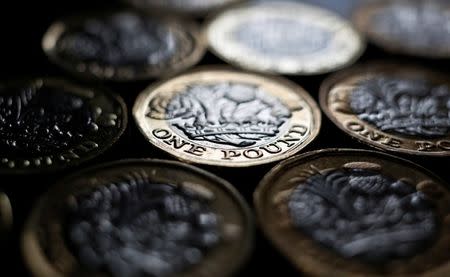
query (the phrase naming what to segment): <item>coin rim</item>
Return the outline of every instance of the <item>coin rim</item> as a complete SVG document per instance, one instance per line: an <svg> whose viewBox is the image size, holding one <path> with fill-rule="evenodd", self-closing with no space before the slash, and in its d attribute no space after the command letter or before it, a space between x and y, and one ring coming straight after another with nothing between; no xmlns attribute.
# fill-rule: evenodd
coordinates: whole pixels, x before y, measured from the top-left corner
<svg viewBox="0 0 450 277"><path fill-rule="evenodd" d="M0 168L0 174L11 175L42 174L61 171L68 168L72 168L80 165L99 157L111 148L122 136L128 125L128 109L122 97L118 94L98 85L88 85L83 83L72 81L59 77L33 77L31 78L26 78L0 81L0 85L20 84L33 83L37 81L41 81L45 84L48 83L57 85L57 87L63 87L71 92L74 88L79 90L92 92L95 94L102 94L111 100L116 102L114 104L119 106L122 111L121 122L120 128L114 127L118 131L115 136L108 137L108 140L101 140L104 142L103 147L99 147L100 149L92 151L88 156L83 156L78 159L69 161L69 163L61 164L57 166L52 165L43 167L29 168Z"/></svg>
<svg viewBox="0 0 450 277"><path fill-rule="evenodd" d="M287 0L276 1L272 0L270 1L252 1L234 4L230 5L225 9L220 10L208 16L205 20L202 35L203 39L207 44L207 49L213 54L221 60L233 66L249 72L275 76L282 75L294 77L295 76L315 76L335 72L352 65L358 61L362 57L366 50L367 46L367 41L361 32L353 25L351 21L345 18L337 13L327 9L314 5L301 2L295 2ZM253 6L269 4L286 4L286 3L291 5L304 6L319 10L322 12L331 14L347 24L349 28L353 30L355 34L359 37L360 46L358 50L354 52L353 57L346 62L338 66L329 66L325 69L314 71L305 72L297 69L295 72L282 72L279 70L270 69L266 70L257 70L258 66L252 65L249 66L249 63L244 61L236 61L229 58L222 54L220 49L217 49L212 46L208 34L211 27L214 22L225 13L237 9L246 9Z"/></svg>
<svg viewBox="0 0 450 277"><path fill-rule="evenodd" d="M296 154L311 144L318 136L320 132L322 124L322 114L319 106L310 93L301 86L296 83L282 77L265 75L260 73L247 72L224 65L208 65L204 66L199 66L182 74L178 75L173 78L160 81L153 84L144 89L136 98L132 111L135 122L139 130L146 140L154 147L181 161L194 164L215 166L231 168L243 168L269 164L286 158ZM265 79L276 83L285 87L305 101L306 104L311 108L311 112L314 125L308 138L295 147L273 157L262 160L258 159L252 161L237 163L230 161L216 161L205 158L186 158L177 156L178 151L168 151L169 147L162 147L154 143L149 135L145 131L142 125L147 125L139 112L142 105L148 105L143 100L157 88L180 77L196 74L202 72L226 72L243 75L250 75Z"/></svg>
<svg viewBox="0 0 450 277"><path fill-rule="evenodd" d="M396 163L405 165L410 168L419 170L424 174L438 181L440 186L448 190L449 184L444 180L431 171L422 166L411 161L394 155L378 151L353 148L326 148L312 151L291 157L281 162L271 169L261 180L253 194L253 201L257 226L259 226L265 238L298 270L303 273L313 276L320 276L316 269L317 264L300 263L294 262L294 260L274 238L278 234L268 230L267 226L270 224L264 222L264 216L263 212L265 205L264 197L268 187L274 186L273 178L283 173L285 167L289 169L297 163L307 164L310 157L320 157L325 154L326 155L335 154L332 156L345 155L349 156L354 155L369 155L384 160L389 160ZM435 276L440 273L445 272L450 272L450 259L449 261L424 273L420 276ZM368 276L365 272L348 272L344 267L338 274L338 276ZM331 263L330 265L321 265L326 267L330 270L337 270ZM321 243L313 240L316 245ZM374 275L370 274L370 276L380 276ZM302 254L305 256L311 256Z"/></svg>
<svg viewBox="0 0 450 277"><path fill-rule="evenodd" d="M47 28L41 40L41 48L50 61L54 64L77 77L88 80L93 80L121 82L143 81L163 77L172 76L194 66L199 63L206 53L207 49L207 43L203 38L201 34L201 28L195 21L184 18L176 18L172 16L164 15L160 15L151 17L147 14L133 9L124 9L122 10L111 10L100 12L87 12L60 18L52 22ZM145 68L148 72L143 73L135 72L131 77L116 73L118 69L130 68L130 66L121 66L99 65L95 62L103 71L99 74L94 74L88 69L81 71L76 69L77 65L89 66L90 63L80 61L74 64L67 61L55 53L56 42L59 41L61 35L68 30L67 26L79 24L83 22L88 18L101 18L121 13L131 13L142 17L155 19L165 25L172 23L180 30L193 38L194 46L193 51L179 62L172 64L171 68L155 69L153 66L145 65L139 68ZM111 68L115 71L110 78L104 72L106 68ZM56 32L55 27L60 25L67 29L64 32ZM52 47L47 47L48 41L55 41Z"/></svg>
<svg viewBox="0 0 450 277"><path fill-rule="evenodd" d="M329 120L333 122L335 126L355 140L363 144L382 151L388 151L394 153L406 154L418 156L439 157L445 157L450 156L450 151L441 151L429 152L410 149L403 146L397 148L386 146L362 136L356 134L347 130L337 117L334 116L328 105L328 98L331 88L336 85L340 84L343 80L353 76L357 76L362 73L372 73L376 74L384 68L395 68L403 70L407 73L411 69L418 71L424 72L428 75L438 76L440 78L445 79L445 75L434 70L429 69L425 67L407 63L396 64L392 62L380 61L361 64L359 64L334 74L325 79L320 86L319 93L319 102L322 110L326 115ZM376 130L391 137L398 138L404 141L416 141L416 139L401 136L397 134L392 134L381 131L374 125L364 121L365 126L370 126ZM446 136L450 138L450 133Z"/></svg>
<svg viewBox="0 0 450 277"><path fill-rule="evenodd" d="M38 217L50 192L65 182L72 181L77 179L84 175L89 174L93 175L98 170L111 169L125 165L138 164L151 166L155 164L163 166L170 166L183 169L193 174L199 175L208 179L214 186L221 187L223 191L229 194L231 199L235 201L237 207L241 210L241 214L244 220L243 242L239 256L235 259L235 263L231 265L218 265L219 268L223 267L227 273L222 276L231 276L239 270L249 259L254 247L254 240L255 226L253 214L249 206L237 189L228 181L218 176L203 169L176 161L157 159L123 159L96 165L76 172L64 177L53 183L49 191L40 196L32 211L28 216L25 222L23 231L20 238L20 243L21 253L29 272L36 276L40 276L44 277L51 276L62 276L60 272L48 261L45 255L41 255L43 251L36 237L36 232L39 226ZM185 270L188 274L189 269Z"/></svg>
<svg viewBox="0 0 450 277"><path fill-rule="evenodd" d="M351 17L351 20L356 29L363 34L374 44L378 47L392 54L397 54L409 56L413 56L435 60L441 59L450 58L450 50L445 51L433 51L430 49L409 48L403 43L393 43L390 36L383 36L371 27L370 21L379 10L388 6L394 2L399 0L382 0L363 4L358 6L354 11ZM420 2L415 0L402 1L408 3L415 2ZM447 6L448 11L450 11L450 5L440 1Z"/></svg>

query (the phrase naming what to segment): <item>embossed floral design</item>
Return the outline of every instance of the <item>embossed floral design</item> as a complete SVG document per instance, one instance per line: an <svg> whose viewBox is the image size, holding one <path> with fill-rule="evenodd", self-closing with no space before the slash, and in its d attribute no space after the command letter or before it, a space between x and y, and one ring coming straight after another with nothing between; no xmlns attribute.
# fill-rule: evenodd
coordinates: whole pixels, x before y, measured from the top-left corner
<svg viewBox="0 0 450 277"><path fill-rule="evenodd" d="M74 252L82 264L91 270L104 270L115 276L166 276L178 273L192 265L200 263L207 251L217 245L221 239L218 216L211 209L210 200L190 189L170 184L158 183L151 183L145 173L132 172L119 182L108 184L76 197L71 201L66 230Z"/></svg>
<svg viewBox="0 0 450 277"><path fill-rule="evenodd" d="M381 76L361 82L353 92L350 98L350 105L353 111L363 120L373 124L383 131L418 136L435 137L447 135L450 130L450 90L448 86L444 85L434 85L423 80L417 79L404 79Z"/></svg>

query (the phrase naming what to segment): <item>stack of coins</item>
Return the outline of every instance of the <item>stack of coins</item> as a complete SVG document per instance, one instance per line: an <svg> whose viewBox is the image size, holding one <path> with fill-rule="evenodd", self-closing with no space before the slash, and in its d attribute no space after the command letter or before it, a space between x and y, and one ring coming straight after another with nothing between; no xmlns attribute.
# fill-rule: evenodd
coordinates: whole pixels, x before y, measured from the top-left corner
<svg viewBox="0 0 450 277"><path fill-rule="evenodd" d="M343 1L273 0L122 0L116 7L86 8L69 16L54 17L42 36L42 54L49 63L33 76L23 74L0 82L1 173L5 183L0 185L0 240L2 249L21 250L21 257L11 256L11 267L18 275L47 276L158 276L250 276L273 269L281 276L412 276L450 276L450 176L446 167L450 154L450 80L446 71L450 50L450 2L443 0L347 0ZM21 183L33 184L26 194Z"/></svg>

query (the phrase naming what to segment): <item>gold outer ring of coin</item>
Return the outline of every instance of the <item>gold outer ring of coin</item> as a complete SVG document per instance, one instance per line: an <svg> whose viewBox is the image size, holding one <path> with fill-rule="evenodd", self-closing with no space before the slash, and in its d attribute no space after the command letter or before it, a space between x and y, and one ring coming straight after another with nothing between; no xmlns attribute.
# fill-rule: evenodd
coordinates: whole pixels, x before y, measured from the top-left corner
<svg viewBox="0 0 450 277"><path fill-rule="evenodd" d="M24 84L37 87L48 86L53 88L62 89L67 93L86 98L90 101L90 108L96 116L95 120L90 123L96 124L91 126L93 130L105 132L101 134L92 134L88 138L84 138L76 145L62 149L51 153L35 154L30 153L29 157L18 157L14 155L5 155L1 156L0 173L5 174L19 175L24 174L40 174L46 172L57 171L76 166L93 159L101 155L115 144L120 138L126 129L128 122L128 111L125 103L121 96L106 89L101 86L87 86L82 83L73 82L65 79L47 78L31 78L18 80L6 81L0 85L5 86L13 85L14 86ZM26 106L22 104L21 108L23 113Z"/></svg>
<svg viewBox="0 0 450 277"><path fill-rule="evenodd" d="M8 234L11 229L13 222L13 218L12 207L9 199L7 195L2 192L0 192L0 241L2 241Z"/></svg>
<svg viewBox="0 0 450 277"><path fill-rule="evenodd" d="M121 11L114 11L99 13L88 13L84 15L68 17L64 19L56 21L49 27L42 40L42 48L51 61L55 64L80 77L90 79L97 79L117 81L121 82L126 81L136 81L169 76L173 75L197 64L205 54L206 50L206 44L201 35L200 27L194 22L187 19L183 19L167 16L152 17L132 10L125 10ZM117 67L109 65L102 65L96 62L85 63L81 61L75 64L66 60L58 55L56 47L58 41L63 34L73 26L77 26L83 22L88 18L104 18L119 13L132 13L143 17L156 18L166 25L174 32L182 34L192 40L193 48L188 55L181 57L174 63L160 67L150 65L137 67L132 65L128 65Z"/></svg>
<svg viewBox="0 0 450 277"><path fill-rule="evenodd" d="M446 187L445 182L424 168L407 160L376 151L353 149L323 149L295 156L288 159L275 166L263 179L258 186L254 194L254 203L258 222L264 234L288 259L298 270L312 276L346 276L350 277L363 276L387 276L415 276L450 276L450 260L440 257L450 246L450 234L446 231L450 225L450 194ZM389 176L398 177L404 180L412 181L411 185L417 184L417 190L423 192L436 202L439 210L438 215L442 220L439 241L425 251L417 254L406 266L401 266L401 260L391 266L399 272L380 272L377 266L369 267L364 263L342 257L333 250L329 250L296 228L290 218L286 202L293 190L306 177L300 173L324 170L350 164L361 167L368 166L375 167L382 172L387 172ZM414 275L420 270L424 271L429 268L428 263L435 260L442 263L424 273ZM418 268L422 264L426 265Z"/></svg>
<svg viewBox="0 0 450 277"><path fill-rule="evenodd" d="M302 87L283 78L277 77L272 77L233 70L226 66L203 66L169 80L160 82L147 88L138 96L133 109L133 114L139 129L149 142L158 148L185 162L227 167L247 167L270 163L284 159L296 153L305 147L315 139L319 133L321 124L321 112L314 100ZM271 96L276 98L292 112L290 118L276 139L260 146L238 147L230 148L214 146L210 147L201 141L194 141L171 127L169 121L164 119L153 119L148 116L150 110L161 110L164 114L166 108L173 96L177 95L194 83L206 84L232 82L252 85L262 88ZM150 102L163 105L154 109L149 109ZM269 149L264 148L264 146L276 144ZM273 153L272 147L282 152Z"/></svg>
<svg viewBox="0 0 450 277"><path fill-rule="evenodd" d="M349 135L361 142L373 147L381 150L414 155L435 156L450 156L450 132L446 137L432 138L421 138L418 136L409 136L392 133L383 132L375 126L361 119L354 113L351 110L348 103L348 96L352 87L357 80L362 80L370 76L385 75L403 76L407 77L414 76L426 77L430 81L450 85L447 77L431 70L408 64L400 65L389 62L375 62L369 64L356 66L335 74L330 77L323 82L320 89L320 104L322 109L327 116L336 126Z"/></svg>
<svg viewBox="0 0 450 277"><path fill-rule="evenodd" d="M135 7L141 10L147 11L151 13L159 12L174 14L186 15L195 16L203 16L207 14L218 10L230 5L236 4L236 3L245 1L247 0L224 0L216 1L214 4L210 3L202 3L203 7L194 9L189 2L193 0L181 0L178 2L182 2L185 4L163 4L160 2L167 2L167 0L156 0L158 1L150 0L122 0L122 1ZM209 2L204 0L203 0L203 2Z"/></svg>
<svg viewBox="0 0 450 277"><path fill-rule="evenodd" d="M177 275L181 277L205 276L232 276L248 259L253 247L254 224L251 211L244 199L230 183L206 171L196 167L173 161L150 159L134 159L117 161L86 169L63 179L54 186L42 197L33 210L26 223L21 242L23 256L28 267L35 276L43 277L56 276L81 276L77 273L83 272L81 267L65 244L65 240L62 234L62 221L65 199L69 196L102 186L106 182L120 181L124 174L138 170L144 171L156 182L168 182L175 185L185 186L190 189L206 195L211 192L219 194L214 199L212 205L223 218L222 229L225 240L208 254L198 266L194 266L186 271ZM56 263L52 263L47 255L51 251L55 255ZM106 276L102 273L95 273L87 276ZM53 237L45 237L49 234ZM40 222L41 218L44 222Z"/></svg>
<svg viewBox="0 0 450 277"><path fill-rule="evenodd" d="M286 75L318 75L338 70L356 62L366 49L366 41L348 21L331 11L315 6L296 2L276 1L268 2L254 2L237 4L210 17L205 24L204 36L209 45L209 50L224 61L246 70L275 75L281 74ZM332 40L326 48L327 54L320 50L315 50L307 54L303 53L296 56L291 55L283 56L277 55L273 57L263 54L259 54L248 46L243 45L233 38L232 33L240 26L252 20L266 20L268 19L279 19L284 20L289 19L294 21L303 20L309 20L314 26L334 33ZM334 47L329 47L332 43Z"/></svg>
<svg viewBox="0 0 450 277"><path fill-rule="evenodd" d="M379 10L395 2L401 2L397 0L384 0L380 1L374 1L358 6L358 7L353 14L353 21L357 29L366 35L371 42L391 53L404 54L434 59L449 58L450 56L450 50L444 51L432 51L429 49L421 49L419 48L413 49L408 46L406 42L395 42L390 37L379 34L376 30L372 29L371 19L376 15ZM416 0L401 0L405 2L419 2ZM447 4L447 9L450 10L450 5ZM441 1L443 4L445 1ZM436 48L439 48L437 44Z"/></svg>

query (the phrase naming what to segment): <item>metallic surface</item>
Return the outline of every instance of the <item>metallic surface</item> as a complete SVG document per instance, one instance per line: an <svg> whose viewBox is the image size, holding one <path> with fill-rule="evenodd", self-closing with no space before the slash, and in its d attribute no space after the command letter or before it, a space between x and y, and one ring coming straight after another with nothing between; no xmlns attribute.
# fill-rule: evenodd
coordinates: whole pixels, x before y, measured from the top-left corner
<svg viewBox="0 0 450 277"><path fill-rule="evenodd" d="M129 81L170 75L183 70L197 63L204 54L205 46L199 37L199 30L195 23L179 19L158 17L145 15L130 11L121 11L102 14L88 15L70 18L56 22L49 28L43 39L43 49L52 61L70 71L85 77L121 81Z"/></svg>
<svg viewBox="0 0 450 277"><path fill-rule="evenodd" d="M362 38L346 20L331 12L314 6L291 2L273 2L253 3L238 5L224 11L211 19L207 25L205 33L211 49L217 56L230 63L248 70L276 74L299 75L306 75L319 74L337 70L355 62L365 49L365 43Z"/></svg>
<svg viewBox="0 0 450 277"><path fill-rule="evenodd" d="M143 91L136 101L133 113L138 126L141 131L152 144L182 160L197 163L231 167L244 167L273 162L287 157L299 151L312 141L319 132L321 120L320 111L312 98L300 87L285 80L234 71L224 67L200 69L152 86Z"/></svg>
<svg viewBox="0 0 450 277"><path fill-rule="evenodd" d="M202 170L176 162L157 160L128 160L108 164L82 171L63 180L52 188L38 203L26 225L22 243L25 260L35 276L174 276L229 276L238 269L249 254L251 248L253 227L249 209L243 200L230 184L219 178Z"/></svg>
<svg viewBox="0 0 450 277"><path fill-rule="evenodd" d="M448 230L450 221L449 206L450 194L444 182L419 166L408 161L378 152L361 150L337 149L328 149L308 153L288 159L277 166L265 176L254 195L255 206L260 223L264 232L280 251L300 270L312 276L392 276L396 275L445 276L450 272L450 257L447 250L450 245Z"/></svg>
<svg viewBox="0 0 450 277"><path fill-rule="evenodd" d="M440 156L450 156L450 84L447 77L423 68L383 63L375 63L353 68L335 75L326 80L322 85L320 93L321 106L330 119L343 131L361 141L375 147L385 150L410 154Z"/></svg>

